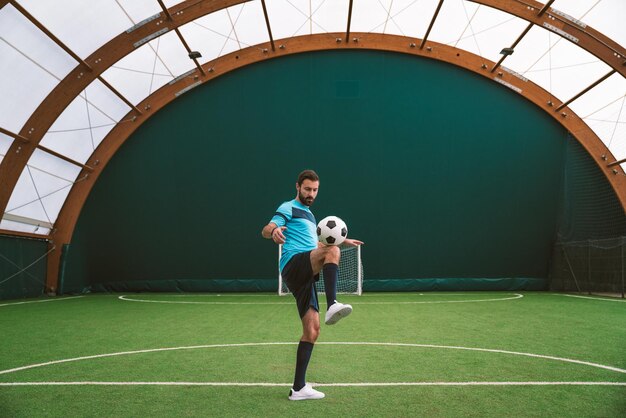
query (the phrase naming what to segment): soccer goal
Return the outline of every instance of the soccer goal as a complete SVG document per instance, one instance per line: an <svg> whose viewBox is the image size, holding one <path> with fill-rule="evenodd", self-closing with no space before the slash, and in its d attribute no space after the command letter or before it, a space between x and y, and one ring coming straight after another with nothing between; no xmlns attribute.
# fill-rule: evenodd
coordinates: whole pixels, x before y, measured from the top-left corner
<svg viewBox="0 0 626 418"><path fill-rule="evenodd" d="M361 255L361 246L355 247L341 247L341 257L339 265L339 275L337 283L337 293L346 294L354 294L361 295L362 291L363 269ZM279 270L278 278L279 282L278 291L279 295L287 295L291 293L284 282ZM323 273L320 273L320 279L315 285L319 294L325 292ZM282 250L282 246L279 246L279 260Z"/></svg>

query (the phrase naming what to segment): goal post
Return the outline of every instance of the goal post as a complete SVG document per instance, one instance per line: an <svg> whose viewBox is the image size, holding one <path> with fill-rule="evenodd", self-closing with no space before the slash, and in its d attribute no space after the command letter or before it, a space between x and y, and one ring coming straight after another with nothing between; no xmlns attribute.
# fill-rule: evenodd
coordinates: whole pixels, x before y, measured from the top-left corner
<svg viewBox="0 0 626 418"><path fill-rule="evenodd" d="M339 275L337 283L337 294L351 294L362 295L363 269L361 255L361 246L355 247L340 247L341 251L341 256L339 266ZM278 293L280 296L291 294L283 279L279 268L278 277ZM318 293L325 293L323 273L320 271L320 279L316 284ZM278 257L279 261L282 253L282 246L279 244Z"/></svg>

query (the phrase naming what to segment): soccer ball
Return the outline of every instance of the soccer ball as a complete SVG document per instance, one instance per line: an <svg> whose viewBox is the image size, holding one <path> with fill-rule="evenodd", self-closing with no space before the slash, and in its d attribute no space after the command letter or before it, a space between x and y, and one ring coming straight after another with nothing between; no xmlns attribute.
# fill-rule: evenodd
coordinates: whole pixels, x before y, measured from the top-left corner
<svg viewBox="0 0 626 418"><path fill-rule="evenodd" d="M344 221L335 216L328 216L319 222L317 228L318 240L325 244L332 245L340 245L347 238L347 227Z"/></svg>

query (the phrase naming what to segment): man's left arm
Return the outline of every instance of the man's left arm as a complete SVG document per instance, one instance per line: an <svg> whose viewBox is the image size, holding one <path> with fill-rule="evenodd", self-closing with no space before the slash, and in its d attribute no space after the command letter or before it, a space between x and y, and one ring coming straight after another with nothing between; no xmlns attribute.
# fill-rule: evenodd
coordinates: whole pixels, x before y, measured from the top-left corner
<svg viewBox="0 0 626 418"><path fill-rule="evenodd" d="M364 244L365 243L361 241L356 239L352 239L346 238L342 244L340 245L347 247L356 247Z"/></svg>

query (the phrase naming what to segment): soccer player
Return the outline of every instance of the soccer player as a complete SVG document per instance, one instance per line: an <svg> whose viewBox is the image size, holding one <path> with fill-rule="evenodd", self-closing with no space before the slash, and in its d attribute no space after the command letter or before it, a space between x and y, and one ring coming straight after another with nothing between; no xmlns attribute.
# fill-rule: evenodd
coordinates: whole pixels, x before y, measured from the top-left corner
<svg viewBox="0 0 626 418"><path fill-rule="evenodd" d="M336 302L336 289L340 251L339 246L328 246L318 242L316 230L316 221L309 207L313 204L318 193L319 185L319 177L313 170L305 170L299 174L296 186L296 198L280 205L272 219L262 230L263 237L283 246L279 265L283 279L295 298L303 328L303 333L298 346L294 383L289 395L290 400L322 399L325 395L306 384L305 376L314 345L319 335L320 330L319 307L315 283L319 280L320 271L324 272L324 281L327 304L325 323L330 326L352 312L352 306ZM346 238L342 246L357 246L364 243L358 240Z"/></svg>

